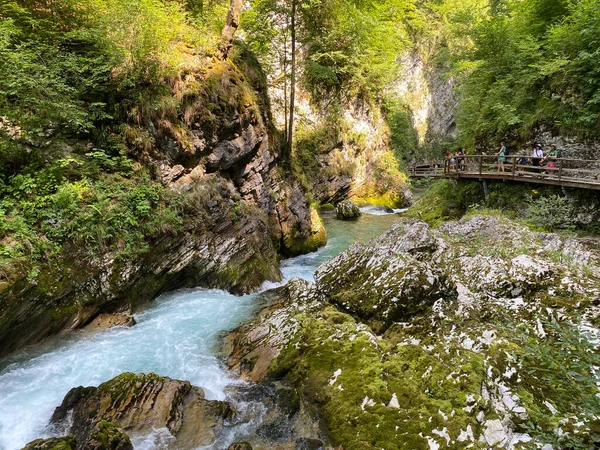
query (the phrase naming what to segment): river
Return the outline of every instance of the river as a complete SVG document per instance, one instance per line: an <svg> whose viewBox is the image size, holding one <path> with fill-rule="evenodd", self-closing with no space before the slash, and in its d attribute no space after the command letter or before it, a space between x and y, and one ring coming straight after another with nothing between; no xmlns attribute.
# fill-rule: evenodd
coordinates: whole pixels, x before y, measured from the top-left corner
<svg viewBox="0 0 600 450"><path fill-rule="evenodd" d="M26 349L0 362L0 450L17 450L33 439L47 436L46 426L54 410L73 386L95 386L123 372L152 373L188 381L204 389L208 399L226 400L228 387L242 382L224 368L223 362L215 355L216 344L223 332L234 328L255 315L259 306L254 295L236 297L220 290L192 289L175 292L161 296L135 315L137 325L130 328L115 328L95 333L79 331L53 338L40 345ZM366 207L360 220L353 222L337 221L331 211L323 211L323 219L329 235L328 245L317 252L283 261L281 267L285 281L295 277L311 280L317 267L346 249L351 243L368 241L386 231L397 218L396 214L385 214L380 208ZM136 449L147 449L161 447L160 440L169 439L158 432L154 435L134 442ZM268 289L283 284L266 282L263 288Z"/></svg>

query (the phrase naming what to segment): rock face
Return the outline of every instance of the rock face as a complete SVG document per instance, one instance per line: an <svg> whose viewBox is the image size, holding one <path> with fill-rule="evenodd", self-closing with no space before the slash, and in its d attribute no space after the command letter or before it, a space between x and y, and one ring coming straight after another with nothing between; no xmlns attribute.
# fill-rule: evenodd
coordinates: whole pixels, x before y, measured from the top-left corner
<svg viewBox="0 0 600 450"><path fill-rule="evenodd" d="M414 127L418 133L420 144L430 145L434 143L456 137L456 116L459 102L455 91L456 85L455 80L444 76L444 67L435 67L433 63L425 61L418 51L414 50L404 55L400 60L402 75L398 78L401 80L395 88L395 93L406 101L412 113Z"/></svg>
<svg viewBox="0 0 600 450"><path fill-rule="evenodd" d="M102 330L107 328L118 327L130 327L136 324L134 317L130 314L124 313L118 313L116 314L101 314L95 318L92 322L86 325L85 329L91 331Z"/></svg>
<svg viewBox="0 0 600 450"><path fill-rule="evenodd" d="M184 91L190 93L181 102L182 116L168 114L161 118L149 117L139 125L127 124L131 155L173 191L182 209L183 223L181 229L161 232L148 243L148 250L130 259L123 259L110 252L91 255L75 243L67 246L55 262L40 265L38 277L32 282L23 270L15 269L9 279L0 278L0 357L64 330L82 327L101 314L130 313L137 307L166 291L195 286L225 289L235 294L249 293L258 289L265 280L280 281L279 255L292 256L313 251L326 244L326 232L316 210L311 207L301 183L281 168L279 154L272 138L270 112L262 74L251 68L250 55L233 52L227 61L216 59L207 62L205 67L190 68L186 76L173 87L174 98ZM155 145L140 146L140 136L149 136Z"/></svg>
<svg viewBox="0 0 600 450"><path fill-rule="evenodd" d="M400 219L388 232L366 245L356 245L319 268L314 283L296 280L276 291L264 294L268 305L255 320L236 329L226 338L229 366L253 381L281 379L299 391L301 401L314 405L332 447L380 449L544 448L568 448L577 444L589 449L600 443L600 421L593 411L600 407L596 377L571 378L569 372L596 374L600 358L597 351L600 334L600 253L582 242L553 234L533 232L517 224L495 216L474 216L433 229L424 223ZM565 343L570 341L569 358L564 359Z"/></svg>
<svg viewBox="0 0 600 450"><path fill-rule="evenodd" d="M367 203L384 205L396 208L411 206L412 195L407 185L407 178L399 171L397 158L391 150L389 130L381 105L356 98L349 100L343 96L336 98L313 98L301 82L296 87L296 108L305 125L304 133L298 135L296 155L299 162L299 169L304 175L314 198L322 204L335 204L348 198ZM280 130L285 125L284 106L286 97L281 85L283 67L279 64L280 58L274 57L270 59L268 86L270 99L276 107L274 111L274 121ZM338 104L342 109L330 115L330 107L333 103ZM272 49L273 53L280 51L276 44ZM296 56L300 59L305 56L301 52Z"/></svg>
<svg viewBox="0 0 600 450"><path fill-rule="evenodd" d="M121 429L130 435L147 435L154 429L167 428L176 439L178 448L193 448L214 443L216 433L235 413L227 403L206 400L202 389L192 386L187 382L174 380L152 374L146 375L137 375L126 373L96 387L79 387L71 390L52 416L51 422L54 426L72 422L69 431L74 437L76 442L75 449L104 448L117 448L128 449L133 448L127 436L122 433Z"/></svg>
<svg viewBox="0 0 600 450"><path fill-rule="evenodd" d="M341 202L336 206L336 218L343 220L357 220L362 214L360 210L356 204L350 200L345 200Z"/></svg>

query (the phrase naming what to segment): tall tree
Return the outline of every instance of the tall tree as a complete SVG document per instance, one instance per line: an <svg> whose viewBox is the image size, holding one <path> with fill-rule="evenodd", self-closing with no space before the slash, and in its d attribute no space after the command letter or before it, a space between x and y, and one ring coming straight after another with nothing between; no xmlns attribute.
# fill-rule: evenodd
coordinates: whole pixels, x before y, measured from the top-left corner
<svg viewBox="0 0 600 450"><path fill-rule="evenodd" d="M290 22L291 44L291 66L290 89L289 114L289 119L287 137L287 155L291 158L293 150L294 123L295 109L296 76L296 4L297 0L291 0Z"/></svg>

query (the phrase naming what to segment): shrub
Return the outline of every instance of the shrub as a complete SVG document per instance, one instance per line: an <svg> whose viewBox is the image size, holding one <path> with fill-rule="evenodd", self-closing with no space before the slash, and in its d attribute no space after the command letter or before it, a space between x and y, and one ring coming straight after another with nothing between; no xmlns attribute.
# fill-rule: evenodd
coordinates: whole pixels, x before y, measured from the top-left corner
<svg viewBox="0 0 600 450"><path fill-rule="evenodd" d="M527 215L527 218L535 225L541 228L549 230L571 230L575 228L576 224L576 212L572 203L568 198L555 195L545 197L541 197L531 202Z"/></svg>

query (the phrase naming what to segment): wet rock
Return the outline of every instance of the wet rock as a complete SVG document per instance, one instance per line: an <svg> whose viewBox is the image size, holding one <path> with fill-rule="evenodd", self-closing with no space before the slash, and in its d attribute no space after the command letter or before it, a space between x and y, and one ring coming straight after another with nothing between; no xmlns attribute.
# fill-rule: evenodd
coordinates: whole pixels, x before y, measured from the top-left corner
<svg viewBox="0 0 600 450"><path fill-rule="evenodd" d="M252 446L247 442L238 442L240 443L235 443L229 446L228 449L229 450L252 450Z"/></svg>
<svg viewBox="0 0 600 450"><path fill-rule="evenodd" d="M76 446L76 442L74 436L65 436L67 437L56 438L42 439L38 439L31 442L26 445L22 450L75 450Z"/></svg>
<svg viewBox="0 0 600 450"><path fill-rule="evenodd" d="M341 202L336 206L336 218L343 220L357 220L362 214L360 210L356 204L350 200L345 200Z"/></svg>
<svg viewBox="0 0 600 450"><path fill-rule="evenodd" d="M117 313L113 314L101 314L94 319L94 320L84 327L85 330L90 331L96 331L119 326L124 327L130 327L135 326L136 322L134 318L131 314L125 313Z"/></svg>
<svg viewBox="0 0 600 450"><path fill-rule="evenodd" d="M154 429L167 428L177 439L177 445L181 448L193 448L198 446L211 444L215 438L215 434L234 413L233 409L226 403L206 400L202 389L192 386L189 382L174 380L152 374L140 375L125 373L97 387L81 387L72 389L52 416L51 423L55 425L63 425L72 417L72 424L69 431L77 440L77 449L87 448L85 443L90 442L116 441L126 449L127 441L120 436L117 427L121 428L131 436L148 434Z"/></svg>
<svg viewBox="0 0 600 450"><path fill-rule="evenodd" d="M269 305L262 310L253 322L239 327L224 338L222 346L222 350L227 359L228 365L231 370L239 371L242 377L256 382L264 379L268 374L272 361L279 356L281 350L293 339L298 329L298 324L292 317L298 310L303 311L315 306L320 301L321 297L314 289L313 285L305 280L293 279L284 287L261 294L261 300Z"/></svg>
<svg viewBox="0 0 600 450"><path fill-rule="evenodd" d="M261 425L256 432L259 437L267 441L282 443L290 440L293 436L293 429L290 423L286 419L285 417L277 417L277 418Z"/></svg>
<svg viewBox="0 0 600 450"><path fill-rule="evenodd" d="M326 448L324 443L322 441L315 439L302 438L296 440L295 444L296 444L295 450L323 450Z"/></svg>

